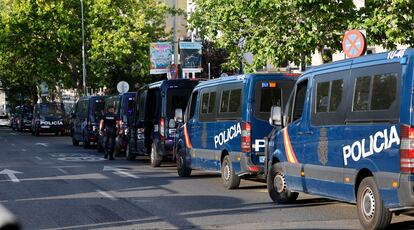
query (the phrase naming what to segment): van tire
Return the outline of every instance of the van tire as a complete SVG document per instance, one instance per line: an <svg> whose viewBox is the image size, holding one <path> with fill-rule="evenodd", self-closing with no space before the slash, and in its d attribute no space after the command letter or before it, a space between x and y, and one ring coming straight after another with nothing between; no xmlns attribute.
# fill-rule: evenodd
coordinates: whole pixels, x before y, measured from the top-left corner
<svg viewBox="0 0 414 230"><path fill-rule="evenodd" d="M99 142L98 140L97 145L97 152L99 153L103 153L104 152L104 148L103 147Z"/></svg>
<svg viewBox="0 0 414 230"><path fill-rule="evenodd" d="M189 167L188 166L186 159L186 154L185 150L181 149L178 151L177 162L177 171L179 176L182 177L188 177L191 175L192 169Z"/></svg>
<svg viewBox="0 0 414 230"><path fill-rule="evenodd" d="M83 136L83 148L86 149L90 148L91 145L89 141L86 140L85 135L84 133Z"/></svg>
<svg viewBox="0 0 414 230"><path fill-rule="evenodd" d="M126 147L125 154L126 160L131 161L135 161L136 157L136 156L131 154L129 145L128 143Z"/></svg>
<svg viewBox="0 0 414 230"><path fill-rule="evenodd" d="M72 136L72 142L73 146L78 146L79 145L79 141L77 140Z"/></svg>
<svg viewBox="0 0 414 230"><path fill-rule="evenodd" d="M154 143L152 143L150 157L150 163L152 167L159 167L161 164L161 160L159 158L157 151L156 144Z"/></svg>
<svg viewBox="0 0 414 230"><path fill-rule="evenodd" d="M293 192L287 189L286 184L285 177L283 171L279 165L277 164L273 164L268 174L267 179L267 187L269 195L275 204L286 204L294 202L297 198L299 194L297 192Z"/></svg>
<svg viewBox="0 0 414 230"><path fill-rule="evenodd" d="M235 174L229 155L226 155L223 160L221 167L221 175L224 185L226 189L235 189L239 187L240 183L240 178L239 176Z"/></svg>
<svg viewBox="0 0 414 230"><path fill-rule="evenodd" d="M363 228L366 229L383 229L387 228L391 221L392 217L392 212L385 208L378 189L373 177L365 177L361 182L358 187L357 198L357 209L358 217Z"/></svg>

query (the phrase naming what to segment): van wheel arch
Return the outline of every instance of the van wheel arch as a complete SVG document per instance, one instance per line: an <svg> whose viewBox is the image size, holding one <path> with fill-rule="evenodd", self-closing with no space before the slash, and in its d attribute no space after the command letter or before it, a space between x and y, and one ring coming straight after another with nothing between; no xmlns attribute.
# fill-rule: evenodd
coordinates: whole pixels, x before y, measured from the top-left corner
<svg viewBox="0 0 414 230"><path fill-rule="evenodd" d="M221 154L220 163L222 164L225 157L225 156L229 155L228 151L227 150L223 150Z"/></svg>
<svg viewBox="0 0 414 230"><path fill-rule="evenodd" d="M359 186L362 180L367 177L373 177L373 174L370 169L364 168L360 170L359 170L358 174L357 174L354 187L354 191L355 199L356 199L358 191Z"/></svg>
<svg viewBox="0 0 414 230"><path fill-rule="evenodd" d="M279 158L275 156L274 155L271 159L271 162L268 162L271 164L268 166L273 166L275 164L280 162Z"/></svg>

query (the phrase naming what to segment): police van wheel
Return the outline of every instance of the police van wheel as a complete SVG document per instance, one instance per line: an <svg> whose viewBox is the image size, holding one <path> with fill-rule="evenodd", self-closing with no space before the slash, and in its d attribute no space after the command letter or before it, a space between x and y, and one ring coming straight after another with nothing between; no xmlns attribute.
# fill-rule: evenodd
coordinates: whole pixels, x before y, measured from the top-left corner
<svg viewBox="0 0 414 230"><path fill-rule="evenodd" d="M159 159L158 158L157 150L155 144L156 143L153 143L151 149L150 159L150 163L152 167L159 167L161 164L161 160Z"/></svg>
<svg viewBox="0 0 414 230"><path fill-rule="evenodd" d="M228 155L226 155L223 160L221 170L221 175L225 188L230 189L235 189L239 187L240 183L240 177L237 175L235 173L231 163L230 156Z"/></svg>
<svg viewBox="0 0 414 230"><path fill-rule="evenodd" d="M365 177L361 182L358 188L357 197L357 205L358 215L360 222L364 229L385 229L390 223L392 218L392 214L389 210L385 208L382 201L377 187L373 177Z"/></svg>
<svg viewBox="0 0 414 230"><path fill-rule="evenodd" d="M290 203L296 200L298 196L298 192L293 192L287 189L285 177L282 170L281 169L277 164L274 164L268 174L267 179L267 186L269 195L273 201L274 203L281 204L285 204Z"/></svg>
<svg viewBox="0 0 414 230"><path fill-rule="evenodd" d="M129 161L134 161L136 158L136 156L131 154L129 144L127 144L125 152L126 159Z"/></svg>
<svg viewBox="0 0 414 230"><path fill-rule="evenodd" d="M189 177L191 174L192 169L189 167L188 166L186 160L186 154L184 150L180 149L178 153L177 162L177 171L179 176L182 177Z"/></svg>
<svg viewBox="0 0 414 230"><path fill-rule="evenodd" d="M79 145L79 141L77 140L72 136L72 142L73 146L78 146Z"/></svg>
<svg viewBox="0 0 414 230"><path fill-rule="evenodd" d="M98 140L97 145L97 152L99 153L103 153L104 152L104 148L103 147L99 142Z"/></svg>

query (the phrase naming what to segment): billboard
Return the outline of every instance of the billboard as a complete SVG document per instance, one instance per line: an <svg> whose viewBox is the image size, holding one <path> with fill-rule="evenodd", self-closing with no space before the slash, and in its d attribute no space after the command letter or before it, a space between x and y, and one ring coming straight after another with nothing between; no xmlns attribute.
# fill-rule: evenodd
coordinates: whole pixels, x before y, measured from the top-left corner
<svg viewBox="0 0 414 230"><path fill-rule="evenodd" d="M151 43L150 46L150 59L151 63L150 70L150 74L164 74L168 73L168 69L171 64L173 51L172 48L172 44L169 42L157 42L155 43Z"/></svg>
<svg viewBox="0 0 414 230"><path fill-rule="evenodd" d="M182 67L183 68L193 69L198 68L196 69L202 68L201 64L202 44L201 42L180 42L180 56Z"/></svg>

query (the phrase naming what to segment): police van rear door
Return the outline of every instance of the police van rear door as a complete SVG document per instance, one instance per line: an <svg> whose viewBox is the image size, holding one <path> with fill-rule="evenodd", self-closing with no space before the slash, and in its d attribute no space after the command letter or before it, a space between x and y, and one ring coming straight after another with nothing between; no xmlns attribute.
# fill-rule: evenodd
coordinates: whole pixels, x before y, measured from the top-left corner
<svg viewBox="0 0 414 230"><path fill-rule="evenodd" d="M270 115L270 110L272 106L279 106L284 107L289 96L293 88L295 81L291 78L286 78L281 76L277 77L273 76L272 77L260 78L256 78L253 82L254 91L253 95L254 99L252 104L253 110L253 115L251 119L252 151L256 154L252 155L252 160L254 164L264 164L264 143L265 145L264 137L268 135L272 129L272 126L268 122Z"/></svg>

